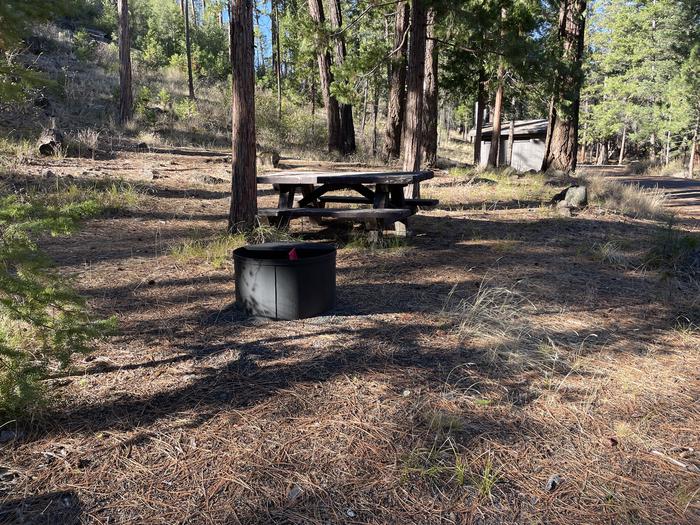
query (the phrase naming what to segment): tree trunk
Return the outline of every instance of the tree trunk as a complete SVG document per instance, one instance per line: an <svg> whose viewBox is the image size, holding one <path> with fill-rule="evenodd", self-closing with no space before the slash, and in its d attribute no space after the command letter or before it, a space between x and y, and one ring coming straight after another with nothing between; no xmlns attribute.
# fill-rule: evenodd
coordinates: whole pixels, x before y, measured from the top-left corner
<svg viewBox="0 0 700 525"><path fill-rule="evenodd" d="M198 25L197 14L196 7L194 3L194 0L191 1L192 11L192 20L195 27Z"/></svg>
<svg viewBox="0 0 700 525"><path fill-rule="evenodd" d="M231 27L231 0L226 0L226 12L228 16L227 33L227 39L229 55L229 59L232 64L233 58L232 38Z"/></svg>
<svg viewBox="0 0 700 525"><path fill-rule="evenodd" d="M189 0L185 0L185 18L184 16L185 26L186 52L188 73L188 79L189 99L195 99L195 95L194 91L192 67L191 46L190 30L189 17Z"/></svg>
<svg viewBox="0 0 700 525"><path fill-rule="evenodd" d="M403 165L404 171L415 172L420 170L421 165L422 141L423 93L425 70L426 29L427 13L424 0L413 0L411 12L410 45L408 57L407 84L407 95L402 139ZM419 184L414 184L412 188L409 186L405 188L405 195L418 198Z"/></svg>
<svg viewBox="0 0 700 525"><path fill-rule="evenodd" d="M623 126L623 131L621 140L620 155L619 153L618 165L622 165L624 160L626 146L627 132L627 125Z"/></svg>
<svg viewBox="0 0 700 525"><path fill-rule="evenodd" d="M130 52L130 35L128 5L128 0L118 0L118 11L119 25L118 29L119 51L120 94L119 101L119 123L124 124L132 118L133 114L133 102L132 79L131 61Z"/></svg>
<svg viewBox="0 0 700 525"><path fill-rule="evenodd" d="M328 133L328 148L330 152L343 152L342 143L341 125L338 101L335 97L331 95L330 89L333 79L331 71L331 58L324 42L317 42L317 55L320 77L322 94L326 110ZM325 22L325 17L321 0L308 0L309 7L311 18L315 23L319 32L321 31Z"/></svg>
<svg viewBox="0 0 700 525"><path fill-rule="evenodd" d="M557 74L550 109L549 122L542 170L554 169L565 171L575 171L577 158L580 94L582 79L582 60L584 39L586 0L562 0L559 14L558 35L562 66Z"/></svg>
<svg viewBox="0 0 700 525"><path fill-rule="evenodd" d="M368 96L369 82L366 80L365 85L363 99L363 111L361 125L361 133L363 137L363 141L366 138L365 131L367 117L368 101Z"/></svg>
<svg viewBox="0 0 700 525"><path fill-rule="evenodd" d="M373 133L372 150L373 156L377 157L376 156L378 152L378 139L377 126L379 107L379 91L378 87L375 82L374 90L373 111Z"/></svg>
<svg viewBox="0 0 700 525"><path fill-rule="evenodd" d="M281 71L281 51L279 31L279 13L278 0L272 0L271 7L271 32L274 49L272 54L273 62L273 68L276 76L277 92L277 109L278 119L282 119L282 94Z"/></svg>
<svg viewBox="0 0 700 525"><path fill-rule="evenodd" d="M312 134L314 133L315 129L316 104L317 93L316 90L315 76L312 76L311 83L311 101L312 105L311 112L311 118L312 116L311 122Z"/></svg>
<svg viewBox="0 0 700 525"><path fill-rule="evenodd" d="M499 159L501 139L503 99L504 88L505 66L501 63L498 70L498 83L495 96L492 130L492 135L487 164L488 167L497 167L499 164Z"/></svg>
<svg viewBox="0 0 700 525"><path fill-rule="evenodd" d="M607 140L601 143L598 154L597 163L599 165L606 165L608 160L608 144Z"/></svg>
<svg viewBox="0 0 700 525"><path fill-rule="evenodd" d="M688 168L688 177L692 179L694 175L695 159L697 152L697 148L698 136L700 128L700 114L696 120L695 128L690 150L690 156Z"/></svg>
<svg viewBox="0 0 700 525"><path fill-rule="evenodd" d="M260 23L260 12L257 0L254 3L254 45L255 52L254 57L254 69L256 70L256 74L260 74L261 77L265 76L266 72L264 56L264 35L262 27ZM257 37L257 43L255 43L255 37Z"/></svg>
<svg viewBox="0 0 700 525"><path fill-rule="evenodd" d="M257 209L256 162L255 97L254 45L253 20L253 0L233 0L231 18L233 56L232 67L232 191L228 225L229 231L244 231L252 229L255 225Z"/></svg>
<svg viewBox="0 0 700 525"><path fill-rule="evenodd" d="M484 117L485 95L484 82L485 84L485 73L483 69L480 69L477 90L477 100L475 122L474 158L474 165L479 166L481 162L481 154L482 134Z"/></svg>
<svg viewBox="0 0 700 525"><path fill-rule="evenodd" d="M331 24L332 29L336 32L335 43L335 65L340 68L345 61L346 55L346 46L345 39L341 31L342 27L342 16L340 0L330 0L328 4ZM352 105L344 103L340 104L341 136L344 154L353 154L356 150L356 143Z"/></svg>
<svg viewBox="0 0 700 525"><path fill-rule="evenodd" d="M507 165L512 167L512 162L514 145L515 123L514 119L512 117L510 121L508 144Z"/></svg>
<svg viewBox="0 0 700 525"><path fill-rule="evenodd" d="M426 166L437 166L438 130L438 50L435 38L435 11L432 7L427 14L427 37L425 57L425 70L423 112L423 136L422 153Z"/></svg>
<svg viewBox="0 0 700 525"><path fill-rule="evenodd" d="M665 165L669 164L670 153L671 139L671 132L667 131L666 141L665 156Z"/></svg>
<svg viewBox="0 0 700 525"><path fill-rule="evenodd" d="M409 9L407 1L399 1L396 8L393 49L394 53L392 57L388 99L387 120L384 144L384 155L390 160L399 158L401 153L401 141L406 98L406 57L408 45L407 33L409 20Z"/></svg>

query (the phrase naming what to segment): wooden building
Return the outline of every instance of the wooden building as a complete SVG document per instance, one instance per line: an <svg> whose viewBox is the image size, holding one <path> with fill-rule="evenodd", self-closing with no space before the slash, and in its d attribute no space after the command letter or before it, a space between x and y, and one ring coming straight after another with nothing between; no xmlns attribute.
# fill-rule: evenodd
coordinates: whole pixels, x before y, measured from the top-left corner
<svg viewBox="0 0 700 525"><path fill-rule="evenodd" d="M545 143L548 123L546 119L537 119L533 120L515 120L513 127L513 138L512 159L509 159L509 139L511 132L511 122L503 122L499 144L498 166L505 166L509 165L518 171L523 172L530 170L540 170L542 165L545 151ZM492 124L485 124L482 130L481 159L481 166L486 165L492 141ZM475 136L475 130L470 130L469 137L473 143Z"/></svg>

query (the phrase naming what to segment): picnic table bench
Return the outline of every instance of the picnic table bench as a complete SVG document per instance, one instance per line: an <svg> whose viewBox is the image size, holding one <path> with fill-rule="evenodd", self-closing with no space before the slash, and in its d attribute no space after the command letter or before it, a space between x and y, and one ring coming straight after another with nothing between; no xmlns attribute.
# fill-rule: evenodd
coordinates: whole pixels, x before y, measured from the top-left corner
<svg viewBox="0 0 700 525"><path fill-rule="evenodd" d="M289 171L259 176L257 180L259 184L272 184L279 194L277 208L262 208L258 210L259 216L274 224L285 225L293 218L308 217L315 221L325 217L348 221L364 223L370 230L393 230L400 234L406 234L408 218L416 213L419 207L434 207L440 203L436 200L404 197L404 187L433 178L433 173L429 171L413 172L357 172L341 173ZM371 205L371 208L326 208L327 203ZM334 191L355 191L359 195L333 195ZM297 192L300 197L297 201Z"/></svg>

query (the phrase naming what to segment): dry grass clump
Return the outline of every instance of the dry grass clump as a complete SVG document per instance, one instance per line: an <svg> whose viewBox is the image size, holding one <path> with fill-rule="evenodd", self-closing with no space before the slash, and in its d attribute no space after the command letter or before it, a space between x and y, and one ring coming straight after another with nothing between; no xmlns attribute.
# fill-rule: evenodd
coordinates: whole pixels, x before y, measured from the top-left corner
<svg viewBox="0 0 700 525"><path fill-rule="evenodd" d="M342 247L347 250L370 251L374 251L379 250L400 253L404 252L409 246L409 242L406 238L387 235L382 235L377 239L373 239L365 232L352 232L350 240Z"/></svg>
<svg viewBox="0 0 700 525"><path fill-rule="evenodd" d="M601 262L619 268L626 268L629 262L627 256L618 242L612 241L608 241L604 243L596 243L593 247L593 253L595 258Z"/></svg>
<svg viewBox="0 0 700 525"><path fill-rule="evenodd" d="M653 177L672 176L678 176L685 177L687 169L682 159L674 159L667 164L657 161L645 160L635 161L630 164L628 168L629 173Z"/></svg>
<svg viewBox="0 0 700 525"><path fill-rule="evenodd" d="M485 279L480 284L478 291L468 299L455 298L456 286L450 292L442 312L452 320L454 332L460 340L475 339L479 341L485 346L489 360L494 361L500 358L511 360L520 361L524 354L530 354L537 348L538 340L534 337L532 325L528 316L536 311L535 305L517 291L506 287L493 285L491 281Z"/></svg>
<svg viewBox="0 0 700 525"><path fill-rule="evenodd" d="M92 128L86 128L78 131L72 136L70 141L77 150L78 156L82 156L84 150L90 153L94 161L99 144L100 136L101 134L99 130Z"/></svg>
<svg viewBox="0 0 700 525"><path fill-rule="evenodd" d="M97 181L89 181L68 179L53 177L42 179L37 179L33 177L24 177L12 172L4 172L0 170L0 197L8 196L20 202L25 206L32 206L45 212L51 209L61 210L66 213L72 213L88 216L113 212L136 207L140 204L143 194L142 190L135 185L118 179L108 179Z"/></svg>
<svg viewBox="0 0 700 525"><path fill-rule="evenodd" d="M653 245L646 255L646 262L647 266L677 275L689 277L700 275L700 237L675 229L673 221L669 221L664 229L656 235Z"/></svg>
<svg viewBox="0 0 700 525"><path fill-rule="evenodd" d="M176 246L171 249L171 254L178 260L182 262L188 262L196 260L204 261L215 269L219 269L230 263L230 256L232 251L246 244L246 240L244 235L240 234L229 235L225 234L209 240L190 240Z"/></svg>
<svg viewBox="0 0 700 525"><path fill-rule="evenodd" d="M15 169L24 164L34 156L34 144L30 141L26 139L19 139L15 140L5 137L0 137L0 168Z"/></svg>
<svg viewBox="0 0 700 525"><path fill-rule="evenodd" d="M296 239L284 230L264 225L260 225L248 233L226 234L217 236L212 239L193 239L172 247L170 254L183 263L198 260L204 261L216 269L219 269L231 264L231 252L236 249L247 244L260 244L268 242L290 242Z"/></svg>
<svg viewBox="0 0 700 525"><path fill-rule="evenodd" d="M637 185L623 183L597 176L583 178L589 193L589 202L601 208L635 218L658 220L668 220L671 214L665 207L666 196L661 189L645 189Z"/></svg>
<svg viewBox="0 0 700 525"><path fill-rule="evenodd" d="M544 174L519 174L510 168L490 169L456 168L449 171L449 177L441 177L424 184L424 197L440 199L440 208L445 208L450 210L467 208L498 209L507 208L538 207L547 203L558 190L560 186L550 184Z"/></svg>

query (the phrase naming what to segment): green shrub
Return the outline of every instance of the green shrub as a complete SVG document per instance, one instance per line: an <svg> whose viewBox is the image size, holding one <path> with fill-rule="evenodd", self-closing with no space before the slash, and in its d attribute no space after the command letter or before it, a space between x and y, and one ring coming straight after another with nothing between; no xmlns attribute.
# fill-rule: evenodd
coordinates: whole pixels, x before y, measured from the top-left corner
<svg viewBox="0 0 700 525"><path fill-rule="evenodd" d="M94 341L110 333L116 326L115 319L93 319L88 312L85 302L52 267L50 261L40 250L34 240L37 235L64 235L75 231L82 221L134 202L136 194L130 186L115 183L104 188L89 188L63 184L58 180L48 191L38 186L26 186L17 191L11 186L0 188L0 414L17 417L42 404L47 399L42 381L50 371L67 367L73 354L89 352Z"/></svg>
<svg viewBox="0 0 700 525"><path fill-rule="evenodd" d="M320 118L320 112L315 116L311 114L310 107L304 105L288 104L283 107L282 119L278 119L276 95L269 91L256 91L256 125L258 132L258 140L261 144L279 149L282 145L286 148L296 148L307 150L321 151L325 149L327 140L325 125Z"/></svg>
<svg viewBox="0 0 700 525"><path fill-rule="evenodd" d="M153 125L157 122L158 116L156 109L152 107L153 97L152 91L147 86L143 86L138 89L135 99L134 105L136 114L148 125Z"/></svg>
<svg viewBox="0 0 700 525"><path fill-rule="evenodd" d="M185 54L176 54L170 57L169 65L180 72L187 73L187 59Z"/></svg>
<svg viewBox="0 0 700 525"><path fill-rule="evenodd" d="M89 61L95 58L96 52L97 44L87 32L81 29L75 33L73 43L75 55L81 60L85 61Z"/></svg>
<svg viewBox="0 0 700 525"><path fill-rule="evenodd" d="M158 102L161 108L165 109L169 106L172 101L172 98L169 92L164 88L162 88L157 95Z"/></svg>
<svg viewBox="0 0 700 525"><path fill-rule="evenodd" d="M143 112L150 104L153 96L151 90L147 86L143 86L138 89L134 102L135 108L137 112Z"/></svg>
<svg viewBox="0 0 700 525"><path fill-rule="evenodd" d="M182 120L186 120L195 117L197 114L197 105L195 101L188 98L184 98L175 103L174 108L174 112L178 119Z"/></svg>

